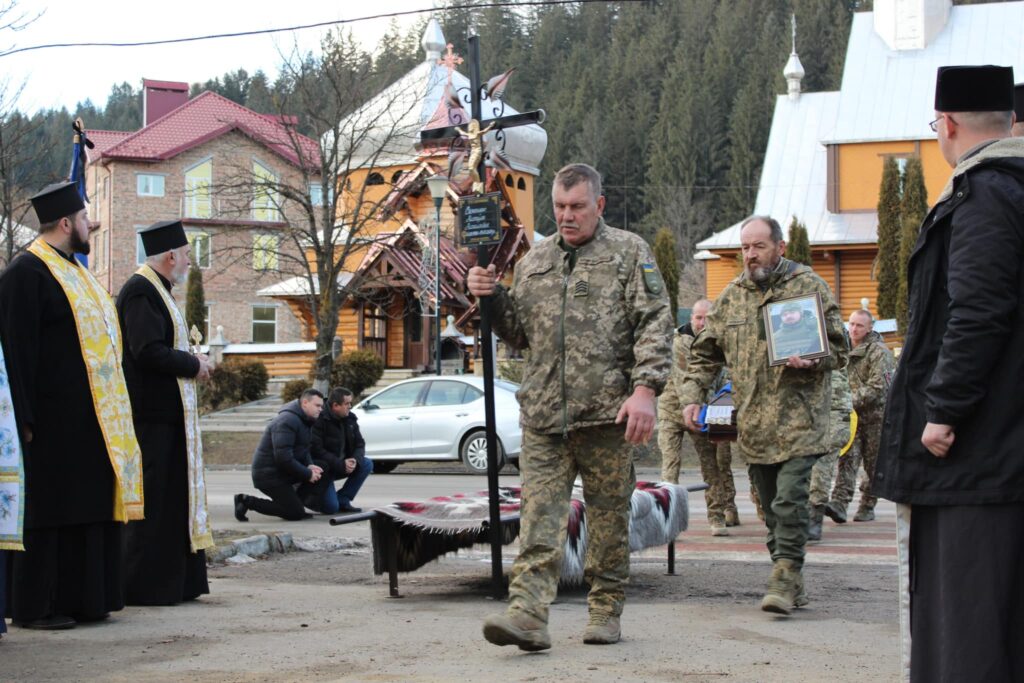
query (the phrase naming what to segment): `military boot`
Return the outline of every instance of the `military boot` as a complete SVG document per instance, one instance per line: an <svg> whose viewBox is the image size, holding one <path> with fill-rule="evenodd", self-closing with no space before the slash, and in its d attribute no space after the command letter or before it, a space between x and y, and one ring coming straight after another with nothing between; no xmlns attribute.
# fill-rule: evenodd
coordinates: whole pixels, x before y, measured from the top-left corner
<svg viewBox="0 0 1024 683"><path fill-rule="evenodd" d="M861 503L853 519L856 522L866 522L875 520L875 515L873 506L867 506Z"/></svg>
<svg viewBox="0 0 1024 683"><path fill-rule="evenodd" d="M729 532L726 526L726 522L724 517L712 517L714 518L709 518L710 532L712 536L718 537L729 536Z"/></svg>
<svg viewBox="0 0 1024 683"><path fill-rule="evenodd" d="M824 505L824 513L835 522L838 524L842 524L847 522L846 506L831 500Z"/></svg>
<svg viewBox="0 0 1024 683"><path fill-rule="evenodd" d="M809 516L809 522L807 536L808 541L820 541L822 537L822 527L825 507L822 505L816 505L810 507Z"/></svg>
<svg viewBox="0 0 1024 683"><path fill-rule="evenodd" d="M793 604L794 608L800 608L806 606L809 602L807 595L806 595L802 573L797 573L797 593L794 599Z"/></svg>
<svg viewBox="0 0 1024 683"><path fill-rule="evenodd" d="M511 611L504 613L492 614L486 618L483 628L483 635L488 642L499 646L514 645L525 651L537 651L551 648L551 639L545 622L533 616L520 611Z"/></svg>
<svg viewBox="0 0 1024 683"><path fill-rule="evenodd" d="M768 582L768 590L761 603L761 607L763 611L786 615L791 612L800 593L801 578L800 573L793 560L783 559L775 561L773 570Z"/></svg>
<svg viewBox="0 0 1024 683"><path fill-rule="evenodd" d="M738 512L736 508L728 508L725 513L725 523L727 527L732 527L740 525L740 520L738 516Z"/></svg>
<svg viewBox="0 0 1024 683"><path fill-rule="evenodd" d="M621 636L620 623L620 617L602 612L591 612L588 623L585 629L583 639L585 644L613 644L618 642Z"/></svg>

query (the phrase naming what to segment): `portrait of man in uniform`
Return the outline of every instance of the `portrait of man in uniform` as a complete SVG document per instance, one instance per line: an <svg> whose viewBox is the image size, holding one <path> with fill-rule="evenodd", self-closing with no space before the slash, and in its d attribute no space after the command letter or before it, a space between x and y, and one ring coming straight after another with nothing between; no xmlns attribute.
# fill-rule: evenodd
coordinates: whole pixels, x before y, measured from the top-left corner
<svg viewBox="0 0 1024 683"><path fill-rule="evenodd" d="M802 296L768 303L764 309L765 327L768 332L769 365L783 365L789 357L796 356L806 359L818 358L828 354L820 302L816 296Z"/></svg>

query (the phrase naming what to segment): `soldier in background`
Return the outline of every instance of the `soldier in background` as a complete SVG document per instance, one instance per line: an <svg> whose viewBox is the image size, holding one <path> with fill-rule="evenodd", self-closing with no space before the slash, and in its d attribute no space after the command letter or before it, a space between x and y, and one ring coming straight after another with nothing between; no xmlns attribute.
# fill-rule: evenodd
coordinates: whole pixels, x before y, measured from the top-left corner
<svg viewBox="0 0 1024 683"><path fill-rule="evenodd" d="M870 482L874 474L886 397L895 366L895 359L879 334L873 330L874 319L869 311L862 309L851 313L848 325L852 348L850 354L848 371L853 400L853 407L858 416L858 427L851 450L840 460L836 483L824 512L837 523L846 523L847 509L853 495L858 469L862 464L866 474L860 485L861 499L854 521L870 521L874 519L874 507L878 499L871 495Z"/></svg>
<svg viewBox="0 0 1024 683"><path fill-rule="evenodd" d="M828 454L818 459L812 470L809 494L809 506L810 522L808 532L808 541L820 541L822 536L822 525L831 486L836 473L837 461L850 458L841 458L842 452L850 441L852 401L850 384L846 369L832 371L832 389L830 415L830 424L831 442Z"/></svg>
<svg viewBox="0 0 1024 683"><path fill-rule="evenodd" d="M582 477L588 528L585 577L590 586L585 644L617 643L629 569L629 504L635 485L632 444L647 442L655 426L655 399L669 378L672 317L666 292L649 246L637 235L605 225L601 215L605 204L598 171L584 164L570 164L556 173L551 194L559 233L536 244L517 265L511 290L496 283L494 266L471 268L466 282L474 297L492 296L495 333L513 349L529 349L518 397L523 428L521 465L523 500L520 552L511 570L508 611L487 617L483 630L486 640L497 645L515 645L524 650L544 650L552 645L546 624L560 574L571 492L577 473Z"/></svg>
<svg viewBox="0 0 1024 683"><path fill-rule="evenodd" d="M662 456L662 480L677 484L680 472L683 435L689 431L682 416L682 407L678 399L678 386L685 372L688 354L694 339L704 328L706 318L712 304L708 299L701 299L693 304L690 322L680 327L674 335L673 348L674 362L668 383L658 402L658 443ZM708 518L712 536L729 536L727 526L737 526L739 522L735 501L735 487L731 467L731 451L728 442L712 444L704 432L689 432L699 459L703 479L708 485L705 495ZM708 395L713 395L725 382L724 370Z"/></svg>
<svg viewBox="0 0 1024 683"><path fill-rule="evenodd" d="M744 270L718 297L702 334L694 340L680 394L688 427L696 430L701 401L722 368L728 366L737 410L738 448L748 464L750 477L764 506L768 548L774 564L760 608L766 611L784 614L808 602L804 592L802 571L809 520L807 504L810 475L814 461L830 451L829 400L831 393L830 371L846 367L847 347L839 309L827 284L809 267L784 259L785 246L781 226L771 217L754 216L744 220L740 231ZM774 301L815 293L821 296L830 352L827 357L811 360L792 355L784 365L770 366L761 307Z"/></svg>

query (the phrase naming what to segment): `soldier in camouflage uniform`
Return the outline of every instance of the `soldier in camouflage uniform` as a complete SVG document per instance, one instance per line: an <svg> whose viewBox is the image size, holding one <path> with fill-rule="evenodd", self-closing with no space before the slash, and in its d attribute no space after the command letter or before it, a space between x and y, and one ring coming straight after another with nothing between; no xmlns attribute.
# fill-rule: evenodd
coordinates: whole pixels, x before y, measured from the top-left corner
<svg viewBox="0 0 1024 683"><path fill-rule="evenodd" d="M744 270L716 299L704 331L694 342L680 393L688 426L696 429L701 400L724 365L729 368L737 414L738 448L748 464L749 474L764 506L768 548L774 563L761 609L787 615L793 607L805 605L802 571L809 520L807 504L810 473L815 460L830 451L829 418L832 370L846 367L848 353L839 309L827 284L808 267L783 258L785 246L780 225L769 217L754 216L745 220L740 231ZM790 355L785 365L769 366L763 307L774 301L817 292L822 298L830 355L813 361Z"/></svg>
<svg viewBox="0 0 1024 683"><path fill-rule="evenodd" d="M846 522L848 505L852 498L859 465L862 464L867 476L860 484L861 500L853 521L870 521L874 519L874 507L878 499L871 495L870 484L874 474L886 397L895 365L894 357L873 327L874 319L869 311L861 309L852 313L849 319L849 328L852 345L849 361L849 375L854 407L858 416L858 426L853 445L848 453L840 459L838 475L831 499L826 505L825 513L838 523Z"/></svg>
<svg viewBox="0 0 1024 683"><path fill-rule="evenodd" d="M493 329L511 348L529 350L518 395L523 433L520 461L523 486L520 552L511 570L508 611L488 617L483 628L485 639L497 645L513 644L524 650L548 649L551 642L547 627L549 605L555 597L561 569L572 486L578 473L583 481L588 539L584 576L590 585L588 604L590 616L583 642L595 644L617 643L629 569L628 535L630 499L635 486L632 445L648 441L655 424L655 398L669 378L672 319L668 299L649 246L637 235L607 226L601 217L604 205L599 174L589 166L575 163L557 172L551 194L559 233L535 245L517 265L511 290L495 283L494 268L472 267L466 283L475 297L493 295Z"/></svg>
<svg viewBox="0 0 1024 683"><path fill-rule="evenodd" d="M728 442L712 444L705 433L688 431L682 416L682 406L679 402L677 388L685 371L689 350L695 337L704 327L711 302L705 298L694 303L690 323L680 327L674 336L673 347L674 362L668 383L658 402L658 443L662 456L662 480L678 484L683 435L689 432L699 458L702 476L709 488L705 492L708 518L712 536L729 536L727 526L739 525L739 520L735 502L735 488L731 467L731 451ZM726 382L723 372L713 388L712 394Z"/></svg>
<svg viewBox="0 0 1024 683"><path fill-rule="evenodd" d="M847 368L832 371L832 389L830 419L831 447L828 453L817 460L812 469L809 497L809 508L810 522L808 532L808 541L821 541L823 519L837 465L843 451L850 439L852 402L850 384L847 377Z"/></svg>

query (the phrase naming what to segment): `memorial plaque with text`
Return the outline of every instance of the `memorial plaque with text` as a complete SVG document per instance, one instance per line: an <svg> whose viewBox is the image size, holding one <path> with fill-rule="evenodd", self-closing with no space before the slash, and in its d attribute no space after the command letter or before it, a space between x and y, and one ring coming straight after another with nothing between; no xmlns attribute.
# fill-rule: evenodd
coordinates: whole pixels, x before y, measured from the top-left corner
<svg viewBox="0 0 1024 683"><path fill-rule="evenodd" d="M459 200L459 244L464 247L499 244L501 238L501 227L500 223L501 207L501 193L491 193L483 195L463 198Z"/></svg>

